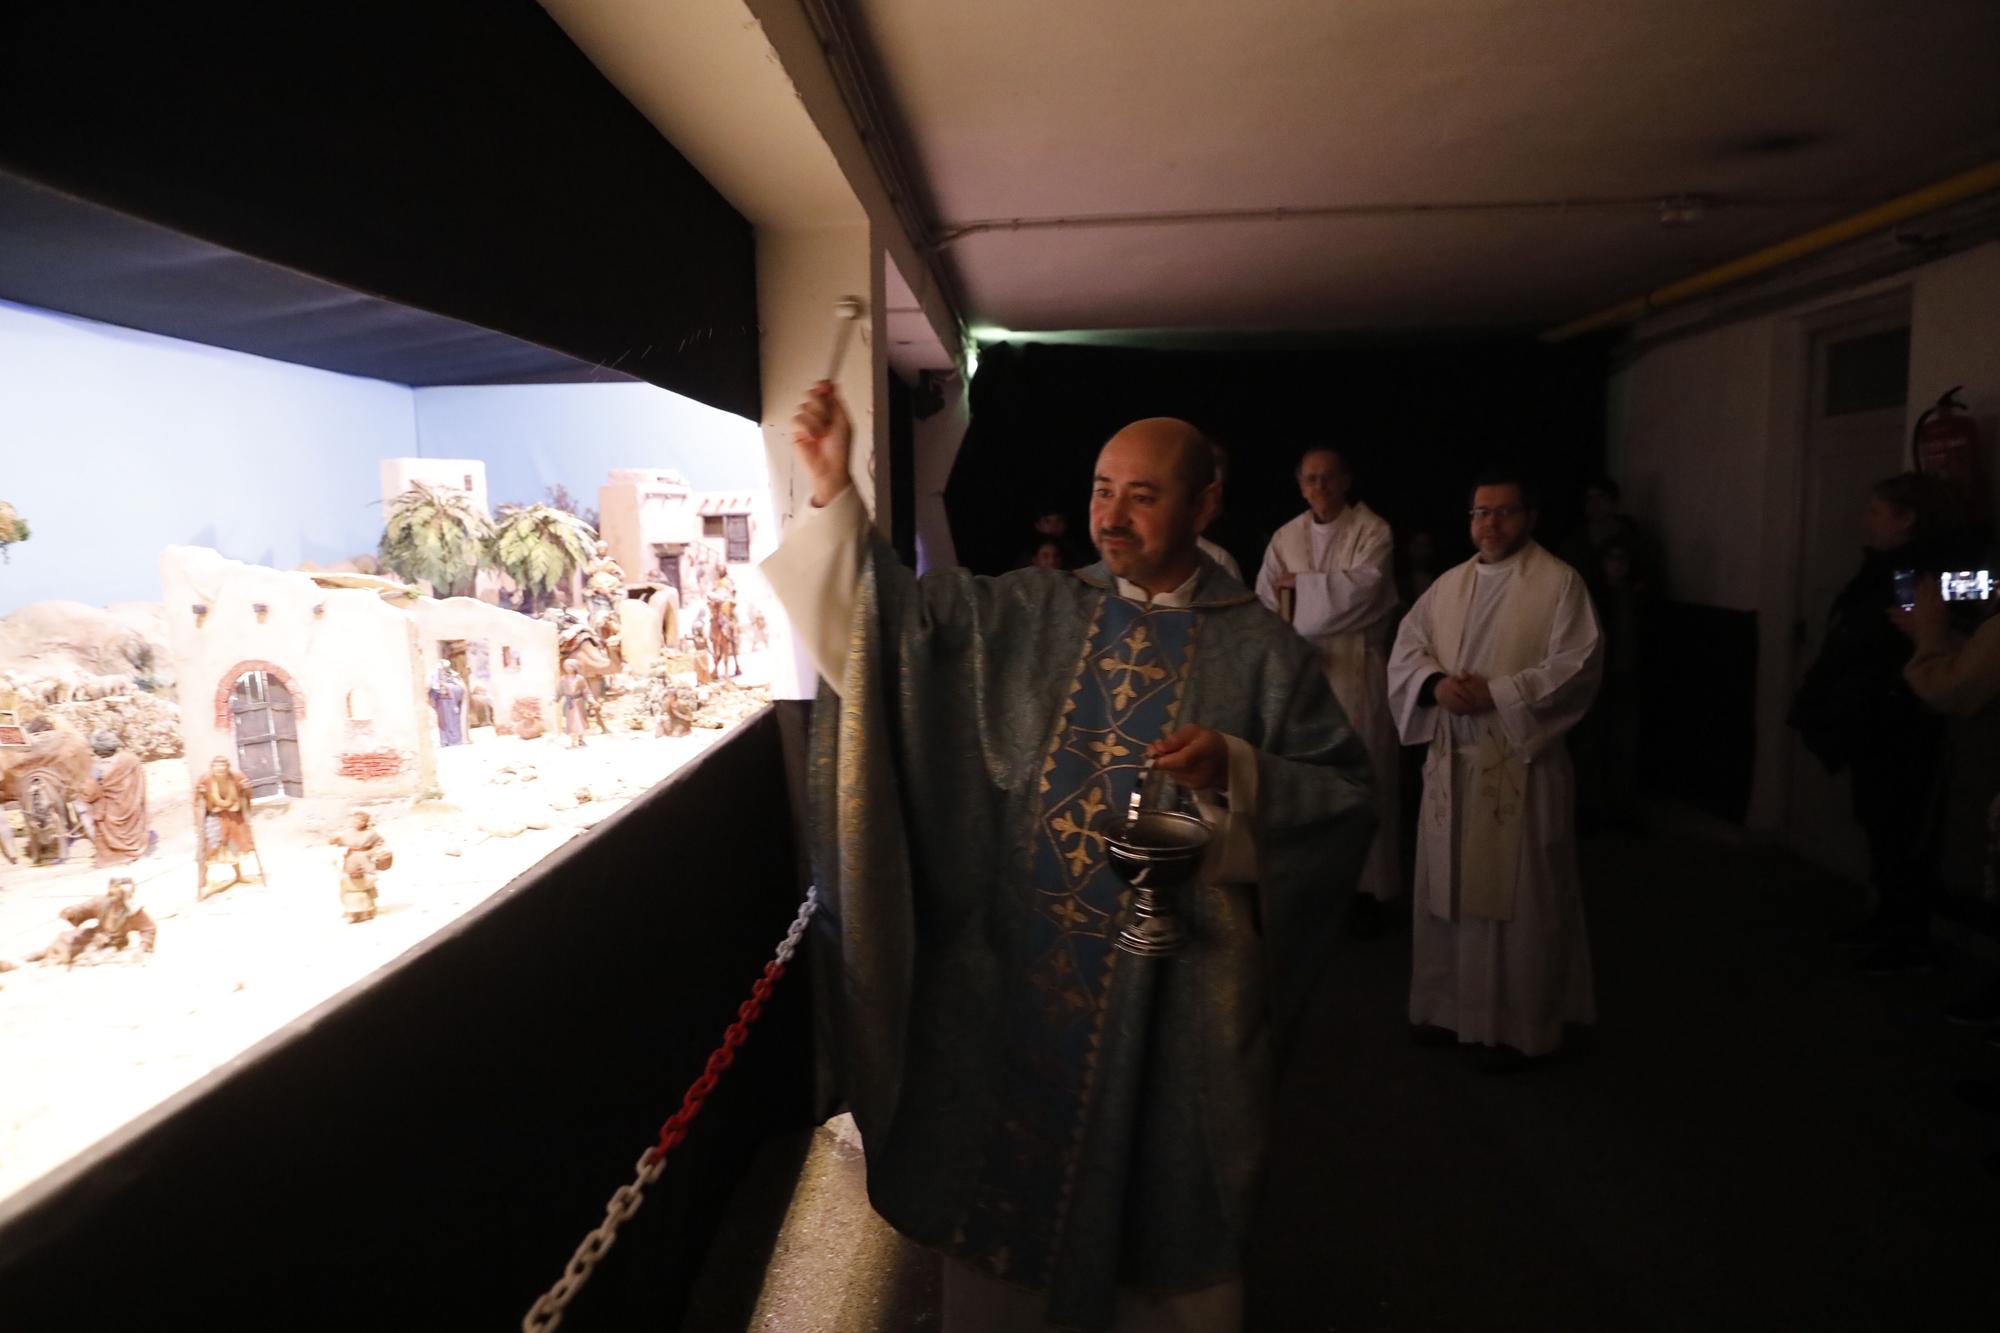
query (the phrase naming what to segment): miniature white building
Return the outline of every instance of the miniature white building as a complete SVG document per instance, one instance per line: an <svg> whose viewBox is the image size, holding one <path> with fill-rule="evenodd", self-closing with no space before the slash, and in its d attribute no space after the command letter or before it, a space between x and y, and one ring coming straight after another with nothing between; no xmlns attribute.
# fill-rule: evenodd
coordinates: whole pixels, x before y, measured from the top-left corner
<svg viewBox="0 0 2000 1333"><path fill-rule="evenodd" d="M448 656L461 663L468 688L484 687L492 701L497 730L514 731L517 719L532 718L546 728L553 719L558 659L553 625L467 598L430 600L388 580L362 575L293 573L233 561L203 547L168 547L162 556L165 619L179 697L187 762L197 778L218 755L246 774L256 794L360 799L417 794L434 786L438 723L427 694L436 663Z"/></svg>
<svg viewBox="0 0 2000 1333"><path fill-rule="evenodd" d="M655 583L675 587L685 606L696 589L705 590L724 568L740 583L741 569L768 553L772 524L767 497L760 492L705 492L692 490L680 473L671 470L614 469L599 493L599 533L631 583Z"/></svg>
<svg viewBox="0 0 2000 1333"><path fill-rule="evenodd" d="M490 519L485 462L481 460L404 457L381 460L380 467L382 498L385 506L419 483L441 490L456 490L468 493L480 513Z"/></svg>
<svg viewBox="0 0 2000 1333"><path fill-rule="evenodd" d="M555 699L561 664L554 625L468 596L439 599L415 597L403 604L416 622L426 684L441 661L451 659L471 691L484 689L492 704L496 733L515 734L517 722L527 717L547 729L555 728Z"/></svg>
<svg viewBox="0 0 2000 1333"><path fill-rule="evenodd" d="M726 574L733 588L741 651L765 650L782 631L783 617L756 563L775 549L777 530L765 491L695 491L673 470L613 469L599 492L600 534L631 585L671 587L680 610L676 617L682 642L703 624L708 596ZM643 635L634 621L642 614L658 624L660 593L644 611L630 605L624 608L628 661L641 671L648 663L646 646L657 632L651 625ZM787 636L780 652L791 652Z"/></svg>

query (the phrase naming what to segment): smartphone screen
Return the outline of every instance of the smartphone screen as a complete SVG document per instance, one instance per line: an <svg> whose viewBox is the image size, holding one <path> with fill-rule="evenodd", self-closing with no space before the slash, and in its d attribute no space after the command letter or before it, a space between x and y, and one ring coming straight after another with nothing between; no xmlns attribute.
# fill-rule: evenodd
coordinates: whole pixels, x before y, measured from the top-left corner
<svg viewBox="0 0 2000 1333"><path fill-rule="evenodd" d="M1947 601L1987 601L1993 596L1993 581L1992 570L1983 570L1947 571L1940 575L1940 586L1943 599Z"/></svg>
<svg viewBox="0 0 2000 1333"><path fill-rule="evenodd" d="M1918 575L1915 569L1899 569L1894 572L1894 597L1897 604L1904 610L1911 610L1915 607Z"/></svg>

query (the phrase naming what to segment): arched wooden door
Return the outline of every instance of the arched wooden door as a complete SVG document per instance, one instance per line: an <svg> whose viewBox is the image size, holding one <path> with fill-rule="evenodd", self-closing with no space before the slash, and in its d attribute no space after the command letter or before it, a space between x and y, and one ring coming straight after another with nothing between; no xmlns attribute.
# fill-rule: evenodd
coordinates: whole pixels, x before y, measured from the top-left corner
<svg viewBox="0 0 2000 1333"><path fill-rule="evenodd" d="M300 797L303 793L294 708L291 693L279 678L262 670L250 670L238 677L231 691L230 706L239 767L249 781L254 799L279 794Z"/></svg>

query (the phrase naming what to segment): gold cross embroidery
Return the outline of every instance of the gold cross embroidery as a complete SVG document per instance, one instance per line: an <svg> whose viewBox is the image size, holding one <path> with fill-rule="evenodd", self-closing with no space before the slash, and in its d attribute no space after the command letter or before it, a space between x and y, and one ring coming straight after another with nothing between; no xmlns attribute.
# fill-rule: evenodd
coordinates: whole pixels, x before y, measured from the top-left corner
<svg viewBox="0 0 2000 1333"><path fill-rule="evenodd" d="M1112 766L1116 759L1129 755L1131 750L1119 742L1117 734L1113 732L1089 743L1088 748L1098 756L1098 767L1103 768Z"/></svg>
<svg viewBox="0 0 2000 1333"><path fill-rule="evenodd" d="M1066 929L1073 930L1090 920L1090 914L1071 897L1066 896L1059 899L1051 912Z"/></svg>
<svg viewBox="0 0 2000 1333"><path fill-rule="evenodd" d="M1069 861L1072 874L1082 874L1089 868L1094 842L1102 836L1092 827L1099 813L1105 809L1104 788L1095 786L1079 803L1083 818L1081 823L1068 812L1051 819L1051 826L1058 835L1058 841L1072 837L1077 839L1075 846L1063 850L1061 854Z"/></svg>
<svg viewBox="0 0 2000 1333"><path fill-rule="evenodd" d="M1153 663L1139 663L1139 656L1150 644L1145 624L1137 625L1124 641L1131 653L1124 662L1108 656L1098 662L1098 668L1106 673L1123 672L1112 696L1113 707L1122 713L1139 692L1131 683L1135 674L1150 684L1165 678L1168 673L1165 668Z"/></svg>

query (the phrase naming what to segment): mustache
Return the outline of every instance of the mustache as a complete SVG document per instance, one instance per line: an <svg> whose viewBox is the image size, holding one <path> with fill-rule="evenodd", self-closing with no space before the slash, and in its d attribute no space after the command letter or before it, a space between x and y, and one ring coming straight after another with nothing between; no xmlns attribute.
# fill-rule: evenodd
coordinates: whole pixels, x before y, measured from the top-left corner
<svg viewBox="0 0 2000 1333"><path fill-rule="evenodd" d="M1096 534L1097 540L1116 539L1134 541L1138 541L1138 533L1128 528L1100 528Z"/></svg>

